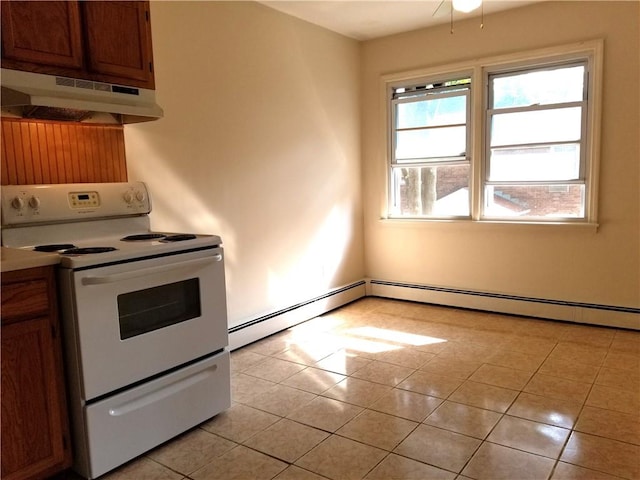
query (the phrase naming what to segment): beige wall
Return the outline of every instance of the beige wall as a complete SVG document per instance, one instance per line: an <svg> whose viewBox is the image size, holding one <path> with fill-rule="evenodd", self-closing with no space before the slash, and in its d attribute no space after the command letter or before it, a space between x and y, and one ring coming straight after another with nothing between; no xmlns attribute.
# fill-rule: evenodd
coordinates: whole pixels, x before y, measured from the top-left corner
<svg viewBox="0 0 640 480"><path fill-rule="evenodd" d="M153 198L152 225L158 229L220 234L226 249L229 326L326 292L330 288L362 279L364 273L360 176L359 43L252 2L156 1L151 6L158 103L165 109L165 117L160 121L125 127L129 179L147 181Z"/></svg>
<svg viewBox="0 0 640 480"><path fill-rule="evenodd" d="M454 35L450 34L448 25L370 41L363 44L362 57L363 204L364 208L366 274L371 278L400 282L408 282L560 300L636 307L640 306L640 178L639 117L640 107L639 2L576 2L548 2L519 8L486 17L484 29L480 30L478 20L456 21ZM381 75L484 57L558 45L599 38L604 38L604 75L599 202L599 228L597 232L588 229L547 226L522 226L469 223L423 223L419 225L380 220L385 200L386 170L384 123L385 106L380 98Z"/></svg>
<svg viewBox="0 0 640 480"><path fill-rule="evenodd" d="M154 199L153 226L158 229L221 234L226 248L229 315L231 327L275 309L287 307L363 277L563 300L640 307L640 144L638 2L547 2L485 17L484 31L475 20L457 22L452 36L448 25L360 43L308 24L255 3L235 2L152 2L152 18L158 101L166 111L164 120L124 127L130 180L140 179L149 183ZM410 224L379 220L385 198L386 174L384 108L379 96L381 75L471 59L597 38L605 40L604 94L598 231L576 228L459 223Z"/></svg>

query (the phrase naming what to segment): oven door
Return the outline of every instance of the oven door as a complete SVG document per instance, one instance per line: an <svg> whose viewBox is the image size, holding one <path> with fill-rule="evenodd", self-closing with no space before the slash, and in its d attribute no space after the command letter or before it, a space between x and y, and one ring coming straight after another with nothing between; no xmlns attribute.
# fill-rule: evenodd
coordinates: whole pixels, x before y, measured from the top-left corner
<svg viewBox="0 0 640 480"><path fill-rule="evenodd" d="M77 271L61 270L62 308L70 367L79 373L78 381L83 399L87 401L141 381L224 348L228 345L228 336L223 254L222 247Z"/></svg>

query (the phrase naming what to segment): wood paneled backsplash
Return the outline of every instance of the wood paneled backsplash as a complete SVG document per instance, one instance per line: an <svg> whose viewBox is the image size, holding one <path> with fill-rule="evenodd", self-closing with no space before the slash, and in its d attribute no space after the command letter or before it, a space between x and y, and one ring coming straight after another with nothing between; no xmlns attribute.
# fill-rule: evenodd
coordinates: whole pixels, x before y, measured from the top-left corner
<svg viewBox="0 0 640 480"><path fill-rule="evenodd" d="M10 185L70 183L91 183L127 181L123 125L64 123L47 121L18 119L3 117L1 123L1 141L2 145L1 158L1 185Z"/></svg>

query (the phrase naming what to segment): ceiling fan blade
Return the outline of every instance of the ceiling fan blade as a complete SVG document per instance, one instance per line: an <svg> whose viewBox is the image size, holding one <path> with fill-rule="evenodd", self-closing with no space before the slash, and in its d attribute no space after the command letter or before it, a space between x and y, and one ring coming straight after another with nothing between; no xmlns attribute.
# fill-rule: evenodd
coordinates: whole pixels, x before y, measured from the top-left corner
<svg viewBox="0 0 640 480"><path fill-rule="evenodd" d="M450 9L451 0L442 0L439 4L434 11L432 15L434 17L440 17L448 14ZM445 8L445 6L447 6L450 8Z"/></svg>

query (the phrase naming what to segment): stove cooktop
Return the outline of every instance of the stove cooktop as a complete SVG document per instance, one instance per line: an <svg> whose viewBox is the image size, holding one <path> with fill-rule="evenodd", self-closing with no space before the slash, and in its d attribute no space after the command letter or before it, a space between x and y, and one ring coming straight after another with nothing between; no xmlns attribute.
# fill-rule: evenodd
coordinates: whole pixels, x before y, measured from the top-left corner
<svg viewBox="0 0 640 480"><path fill-rule="evenodd" d="M113 262L133 261L150 257L177 254L195 249L212 248L222 245L221 238L216 235L170 232L154 232L150 226L151 199L146 185L141 182L122 183L5 186L0 193L2 208L2 245L7 247L60 253L61 259L60 265L69 268L90 267Z"/></svg>
<svg viewBox="0 0 640 480"><path fill-rule="evenodd" d="M61 254L83 254L104 253L119 249L113 246L107 247L94 246L92 247L78 247L71 243L55 243L51 244L38 245L33 248L34 251L45 252L57 252ZM154 240L164 243L171 242L179 242L191 240L195 240L199 237L194 234L175 234L153 233L138 234L128 235L120 239L121 242L140 242ZM153 247L153 243L148 246Z"/></svg>
<svg viewBox="0 0 640 480"><path fill-rule="evenodd" d="M122 236L104 237L84 240L78 239L71 242L59 242L47 244L21 246L17 248L46 252L57 252L61 257L60 265L69 268L78 268L114 262L129 261L160 255L169 255L197 249L217 247L221 245L221 238L215 235L205 235L193 234L148 232Z"/></svg>

